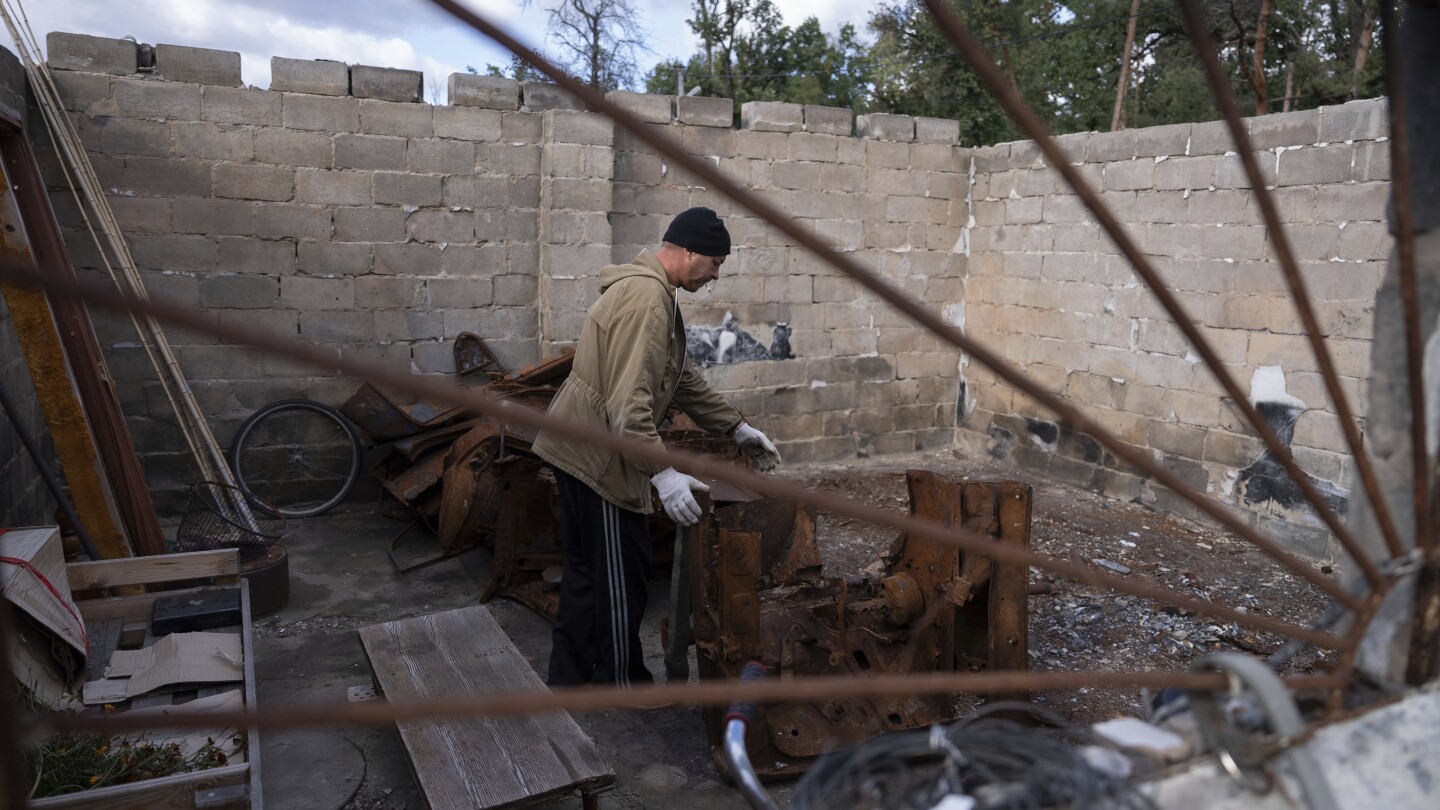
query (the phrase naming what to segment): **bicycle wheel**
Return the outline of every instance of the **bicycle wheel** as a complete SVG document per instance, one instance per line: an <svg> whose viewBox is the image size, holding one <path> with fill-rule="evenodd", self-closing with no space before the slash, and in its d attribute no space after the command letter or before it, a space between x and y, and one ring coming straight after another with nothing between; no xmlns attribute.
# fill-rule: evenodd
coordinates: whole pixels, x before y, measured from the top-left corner
<svg viewBox="0 0 1440 810"><path fill-rule="evenodd" d="M239 487L250 497L268 502L286 517L297 518L322 514L341 502L351 491L359 477L362 446L355 429L333 408L311 400L294 399L278 401L265 406L248 418L238 430L231 447L231 464Z"/></svg>

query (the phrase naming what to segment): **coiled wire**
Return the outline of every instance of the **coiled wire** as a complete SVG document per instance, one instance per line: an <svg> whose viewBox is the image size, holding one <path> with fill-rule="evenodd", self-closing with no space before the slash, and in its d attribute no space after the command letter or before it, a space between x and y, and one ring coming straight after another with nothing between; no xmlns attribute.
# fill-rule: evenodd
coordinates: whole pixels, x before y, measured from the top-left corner
<svg viewBox="0 0 1440 810"><path fill-rule="evenodd" d="M825 754L798 783L790 805L795 810L848 807L894 810L930 810L948 795L972 796L976 810L1016 810L1048 807L1153 809L1150 800L1132 789L1127 779L1093 768L1080 748L1092 740L1088 729L1071 726L1052 712L1026 703L1004 702L987 705L975 716L947 725L883 735L847 749ZM1044 725L1034 727L995 714L1028 714Z"/></svg>

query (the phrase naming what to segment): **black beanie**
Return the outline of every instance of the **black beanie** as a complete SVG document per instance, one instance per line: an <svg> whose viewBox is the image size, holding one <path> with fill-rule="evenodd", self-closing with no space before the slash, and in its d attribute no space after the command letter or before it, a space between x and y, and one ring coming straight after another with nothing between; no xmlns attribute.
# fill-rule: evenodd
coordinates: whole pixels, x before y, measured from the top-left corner
<svg viewBox="0 0 1440 810"><path fill-rule="evenodd" d="M664 235L663 240L691 251L707 256L728 256L730 252L731 240L727 229L716 213L707 207L692 207L675 216Z"/></svg>

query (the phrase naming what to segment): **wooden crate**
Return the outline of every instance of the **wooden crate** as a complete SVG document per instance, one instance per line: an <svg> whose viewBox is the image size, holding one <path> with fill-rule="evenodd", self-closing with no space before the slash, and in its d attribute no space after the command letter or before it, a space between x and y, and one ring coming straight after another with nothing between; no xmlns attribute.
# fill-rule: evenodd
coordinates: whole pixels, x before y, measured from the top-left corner
<svg viewBox="0 0 1440 810"><path fill-rule="evenodd" d="M132 642L138 637L145 647L157 640L147 632L153 605L158 598L176 595L197 594L216 589L239 590L241 602L241 624L236 628L241 635L244 660L243 696L246 707L255 707L254 649L248 586L240 577L238 555L233 549L71 564L66 567L71 591L157 585L204 580L214 584L168 591L154 590L144 594L77 600L77 605L91 635L92 674L103 670L115 643L110 637ZM245 761L223 767L35 800L30 808L58 808L62 810L126 810L146 808L182 810L244 808L263 810L258 732L248 728ZM123 702L116 707L121 711L129 707Z"/></svg>

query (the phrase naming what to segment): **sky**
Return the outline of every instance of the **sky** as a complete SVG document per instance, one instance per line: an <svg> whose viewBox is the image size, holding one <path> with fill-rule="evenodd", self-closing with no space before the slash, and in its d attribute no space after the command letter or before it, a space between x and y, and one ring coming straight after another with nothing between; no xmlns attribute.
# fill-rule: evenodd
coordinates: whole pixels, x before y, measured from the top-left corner
<svg viewBox="0 0 1440 810"><path fill-rule="evenodd" d="M482 71L487 64L509 65L509 52L423 0L145 0L131 3L114 0L22 0L32 29L43 44L46 32L63 31L110 37L132 36L138 41L153 44L171 44L239 51L242 56L242 79L248 84L263 88L270 83L270 57L333 59L352 63L420 70L426 75L427 94L437 85L442 104L448 76L472 66ZM685 21L691 14L690 0L633 0L653 52L641 56L644 71L665 58L686 58L696 50L697 41ZM545 43L546 10L557 0L460 0L465 5L547 56L554 56ZM861 33L878 0L774 0L788 25L795 25L814 15L832 35L845 22L853 23Z"/></svg>

